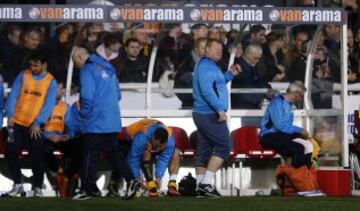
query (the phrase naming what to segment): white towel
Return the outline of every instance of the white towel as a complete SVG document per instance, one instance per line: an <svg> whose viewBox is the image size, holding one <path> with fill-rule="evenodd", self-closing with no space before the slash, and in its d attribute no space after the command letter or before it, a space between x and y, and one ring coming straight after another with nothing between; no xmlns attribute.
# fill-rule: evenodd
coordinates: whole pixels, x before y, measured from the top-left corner
<svg viewBox="0 0 360 211"><path fill-rule="evenodd" d="M303 145L304 147L304 154L312 153L313 151L313 145L309 140L305 140L300 138L297 138L293 139L293 141Z"/></svg>

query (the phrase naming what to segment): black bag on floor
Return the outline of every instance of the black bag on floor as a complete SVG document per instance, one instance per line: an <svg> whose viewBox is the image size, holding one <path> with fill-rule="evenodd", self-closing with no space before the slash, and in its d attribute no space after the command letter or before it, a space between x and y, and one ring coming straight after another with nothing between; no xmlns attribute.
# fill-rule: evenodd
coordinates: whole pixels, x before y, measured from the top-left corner
<svg viewBox="0 0 360 211"><path fill-rule="evenodd" d="M196 196L196 180L192 175L190 172L187 176L183 177L183 178L180 182L178 186L179 192L181 195L182 196Z"/></svg>

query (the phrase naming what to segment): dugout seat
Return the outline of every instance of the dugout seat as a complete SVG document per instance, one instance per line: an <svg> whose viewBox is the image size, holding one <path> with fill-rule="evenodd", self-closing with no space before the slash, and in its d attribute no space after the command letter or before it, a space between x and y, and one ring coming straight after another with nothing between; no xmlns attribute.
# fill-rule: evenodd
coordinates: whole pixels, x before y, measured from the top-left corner
<svg viewBox="0 0 360 211"><path fill-rule="evenodd" d="M236 163L240 164L239 165L239 190L238 194L241 195L242 185L242 172L243 162L247 159L255 159L274 158L277 154L276 150L266 149L262 148L259 141L259 128L252 126L245 126L237 129L233 131L232 142L233 140L233 156L235 160L232 167L233 175L234 175L234 171ZM234 176L232 178L232 186L234 189L235 180Z"/></svg>
<svg viewBox="0 0 360 211"><path fill-rule="evenodd" d="M248 158L272 158L277 154L275 150L265 149L260 145L259 138L259 130L257 127L251 126L246 126L237 129L234 131L233 142L233 151L235 156L242 154L243 154Z"/></svg>
<svg viewBox="0 0 360 211"><path fill-rule="evenodd" d="M121 131L118 133L118 139L122 141L122 140L126 140L126 127L122 127Z"/></svg>
<svg viewBox="0 0 360 211"><path fill-rule="evenodd" d="M173 138L174 136L176 148L180 150L183 157L184 156L194 156L194 150L191 145L190 142L189 138L185 130L179 127L172 126L168 127L172 130Z"/></svg>

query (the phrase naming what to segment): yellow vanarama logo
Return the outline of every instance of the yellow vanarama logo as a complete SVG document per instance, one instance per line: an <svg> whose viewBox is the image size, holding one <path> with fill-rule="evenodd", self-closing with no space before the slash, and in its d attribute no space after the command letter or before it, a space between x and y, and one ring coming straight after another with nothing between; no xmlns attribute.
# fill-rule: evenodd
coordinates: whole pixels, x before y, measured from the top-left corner
<svg viewBox="0 0 360 211"><path fill-rule="evenodd" d="M0 10L0 19L22 19L22 9L18 7L1 7Z"/></svg>
<svg viewBox="0 0 360 211"><path fill-rule="evenodd" d="M273 10L269 13L269 17L272 21L291 22L341 22L341 11L339 10L289 10L283 9L285 10Z"/></svg>
<svg viewBox="0 0 360 211"><path fill-rule="evenodd" d="M114 20L118 20L119 19L127 21L143 21L141 20L150 21L183 21L184 19L184 11L181 9L161 9L157 8L151 9L142 9L136 8L138 9L130 8L131 9L123 8L119 9L117 8L113 8L110 13L110 17Z"/></svg>
<svg viewBox="0 0 360 211"><path fill-rule="evenodd" d="M40 92L36 90L31 90L25 89L24 92L24 94L28 94L33 95L39 97L42 95L41 92Z"/></svg>
<svg viewBox="0 0 360 211"><path fill-rule="evenodd" d="M51 119L56 120L63 120L63 116L61 115L53 115L52 114Z"/></svg>
<svg viewBox="0 0 360 211"><path fill-rule="evenodd" d="M102 20L104 17L104 12L103 8L48 8L50 7L44 8L35 8L35 7L30 9L29 14L30 18L35 19L42 19L46 20L59 19L68 19L87 20Z"/></svg>
<svg viewBox="0 0 360 211"><path fill-rule="evenodd" d="M212 21L263 21L263 12L262 10L250 9L193 9L190 14L190 18L193 20Z"/></svg>

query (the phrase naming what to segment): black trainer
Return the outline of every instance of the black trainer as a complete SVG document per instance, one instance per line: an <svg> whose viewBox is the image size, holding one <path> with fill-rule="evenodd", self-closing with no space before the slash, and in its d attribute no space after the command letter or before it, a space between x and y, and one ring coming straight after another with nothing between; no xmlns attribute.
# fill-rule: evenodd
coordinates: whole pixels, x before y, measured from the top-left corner
<svg viewBox="0 0 360 211"><path fill-rule="evenodd" d="M88 194L89 196L96 197L102 197L102 193L100 189L95 185L92 189L92 192Z"/></svg>
<svg viewBox="0 0 360 211"><path fill-rule="evenodd" d="M217 198L221 197L221 194L217 191L215 186L208 184L199 184L198 189L198 191L202 191L203 192L205 197Z"/></svg>
<svg viewBox="0 0 360 211"><path fill-rule="evenodd" d="M205 196L205 192L203 190L199 190L199 188L197 188L196 193L196 198L204 198Z"/></svg>
<svg viewBox="0 0 360 211"><path fill-rule="evenodd" d="M120 195L118 191L119 189L119 183L111 181L108 186L108 192L106 196L107 197L120 197Z"/></svg>
<svg viewBox="0 0 360 211"><path fill-rule="evenodd" d="M136 194L139 190L141 186L141 184L136 180L131 180L131 181L127 183L127 187L125 197L124 195L123 199L128 200L130 200L134 198Z"/></svg>

